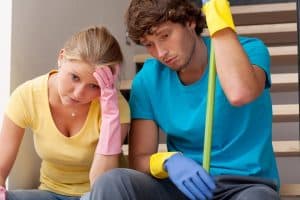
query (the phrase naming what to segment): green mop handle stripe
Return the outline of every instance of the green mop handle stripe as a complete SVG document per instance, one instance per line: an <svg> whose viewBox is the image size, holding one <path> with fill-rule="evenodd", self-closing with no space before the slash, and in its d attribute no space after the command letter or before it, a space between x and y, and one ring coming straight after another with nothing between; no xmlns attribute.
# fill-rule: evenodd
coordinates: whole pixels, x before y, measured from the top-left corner
<svg viewBox="0 0 300 200"><path fill-rule="evenodd" d="M209 69L208 86L207 103L206 108L206 112L205 131L203 159L203 167L208 173L210 169L210 156L211 152L212 136L213 121L214 105L215 91L216 75L215 58L213 46L211 40L210 51Z"/></svg>

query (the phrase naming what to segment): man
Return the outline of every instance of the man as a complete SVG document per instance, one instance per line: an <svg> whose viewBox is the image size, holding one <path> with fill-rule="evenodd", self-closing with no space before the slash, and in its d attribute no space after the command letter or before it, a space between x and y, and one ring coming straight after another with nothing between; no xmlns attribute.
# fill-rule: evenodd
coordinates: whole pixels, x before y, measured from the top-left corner
<svg viewBox="0 0 300 200"><path fill-rule="evenodd" d="M92 192L92 198L97 199L170 199L224 199L228 200L247 199L259 199L270 200L278 199L279 178L275 159L272 147L272 105L269 91L270 85L270 58L266 47L260 40L251 38L243 38L236 35L229 6L227 0L211 0L206 2L203 9L211 38L199 36L203 30L204 22L201 11L195 7L187 0L132 0L128 9L126 20L129 37L136 43L144 46L154 58L146 61L142 69L135 77L132 86L130 101L132 117L130 136L130 148L129 155L131 170L120 169L109 172L96 182ZM209 67L208 62L211 44L215 50L216 69L217 73L214 116L213 137L211 156L210 175L202 167L205 119ZM168 152L157 152L159 127L167 136Z"/></svg>

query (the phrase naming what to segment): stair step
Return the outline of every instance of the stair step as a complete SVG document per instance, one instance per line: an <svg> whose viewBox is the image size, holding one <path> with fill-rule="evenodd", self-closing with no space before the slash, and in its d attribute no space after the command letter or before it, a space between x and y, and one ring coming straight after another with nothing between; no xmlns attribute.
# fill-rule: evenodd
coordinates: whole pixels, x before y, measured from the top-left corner
<svg viewBox="0 0 300 200"><path fill-rule="evenodd" d="M131 90L132 80L121 80L120 86L120 90L122 91L127 90Z"/></svg>
<svg viewBox="0 0 300 200"><path fill-rule="evenodd" d="M286 141L282 140L284 141L272 141L274 151L276 156L281 157L283 157L300 156L300 142L297 140L290 140ZM158 148L158 152L163 152L167 151L167 145L165 144L159 144ZM128 146L127 144L122 146L123 153L124 155L128 155Z"/></svg>
<svg viewBox="0 0 300 200"><path fill-rule="evenodd" d="M275 24L265 24L236 26L236 30L239 35L244 36L255 37L259 38L264 41L267 45L278 46L284 44L286 45L291 44L296 44L297 42L297 24L295 23L279 23ZM203 35L208 37L208 30L204 29Z"/></svg>
<svg viewBox="0 0 300 200"><path fill-rule="evenodd" d="M273 105L273 122L299 122L299 104L284 104L282 105Z"/></svg>
<svg viewBox="0 0 300 200"><path fill-rule="evenodd" d="M295 22L297 19L296 7L296 3L294 2L291 2L287 3L279 3L265 4L247 5L235 6L231 6L231 10L233 15L234 21L236 25L240 25L263 24L268 24L276 22L277 23Z"/></svg>
<svg viewBox="0 0 300 200"><path fill-rule="evenodd" d="M280 190L280 196L283 197L300 197L300 184L282 184Z"/></svg>
<svg viewBox="0 0 300 200"><path fill-rule="evenodd" d="M146 59L147 60L148 58L152 58L153 57L149 54L137 54L133 56L133 62L136 63L144 63Z"/></svg>
<svg viewBox="0 0 300 200"><path fill-rule="evenodd" d="M271 92L283 92L294 91L298 91L298 73L282 73L278 74L272 74L271 76L272 84L271 88Z"/></svg>
<svg viewBox="0 0 300 200"><path fill-rule="evenodd" d="M299 140L287 140L285 141L274 141L272 142L273 144L274 151L276 155L277 156L279 157L300 156L300 144Z"/></svg>
<svg viewBox="0 0 300 200"><path fill-rule="evenodd" d="M291 45L289 46L278 46L268 47L271 57L284 56L297 56L298 54L298 50L297 45Z"/></svg>
<svg viewBox="0 0 300 200"><path fill-rule="evenodd" d="M291 2L287 3L281 3L263 4L246 5L232 6L231 7L231 11L233 15L242 14L251 14L251 16L256 15L260 13L273 13L291 11L296 12L296 3L294 2Z"/></svg>
<svg viewBox="0 0 300 200"><path fill-rule="evenodd" d="M238 26L236 27L238 34L247 35L258 34L279 33L292 32L296 32L297 30L297 24L295 23L278 23L274 24L270 24L252 25Z"/></svg>
<svg viewBox="0 0 300 200"><path fill-rule="evenodd" d="M287 46L276 46L268 47L269 52L271 57L275 57L292 56L297 56L298 54L298 50L297 45L289 45ZM145 60L152 57L148 54L138 54L133 57L134 64L135 63L144 63Z"/></svg>

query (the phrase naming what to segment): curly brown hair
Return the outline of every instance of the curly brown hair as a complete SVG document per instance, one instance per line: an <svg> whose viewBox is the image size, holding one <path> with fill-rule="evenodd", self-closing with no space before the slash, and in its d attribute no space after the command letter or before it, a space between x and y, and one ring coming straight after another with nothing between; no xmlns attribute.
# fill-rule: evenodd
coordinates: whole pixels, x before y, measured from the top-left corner
<svg viewBox="0 0 300 200"><path fill-rule="evenodd" d="M188 0L132 0L127 10L125 17L125 22L127 27L127 31L129 38L135 42L136 44L140 44L140 38L147 34L151 34L152 28L159 25L164 22L169 21L180 24L185 25L189 21L195 21L196 23L195 31L197 35L201 34L205 25L205 21L200 8L193 3Z"/></svg>

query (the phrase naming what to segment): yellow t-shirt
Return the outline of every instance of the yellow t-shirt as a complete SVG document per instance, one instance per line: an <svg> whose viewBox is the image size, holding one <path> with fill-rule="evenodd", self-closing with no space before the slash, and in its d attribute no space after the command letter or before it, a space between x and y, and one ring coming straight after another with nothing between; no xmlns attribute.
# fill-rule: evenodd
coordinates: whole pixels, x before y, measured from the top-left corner
<svg viewBox="0 0 300 200"><path fill-rule="evenodd" d="M52 118L49 105L48 96L48 79L49 73L26 82L19 86L12 94L5 114L17 125L23 128L29 127L33 130L34 143L36 151L42 160L40 172L40 180L41 184L39 188L43 190L49 190L59 194L75 196L79 196L90 190L89 176L89 172L93 158L95 148L98 142L101 118L101 114L99 101L95 100L91 103L86 121L80 131L75 135L71 137L64 136L57 128ZM128 104L124 97L119 92L119 97L120 119L121 123L130 123L130 113Z"/></svg>

